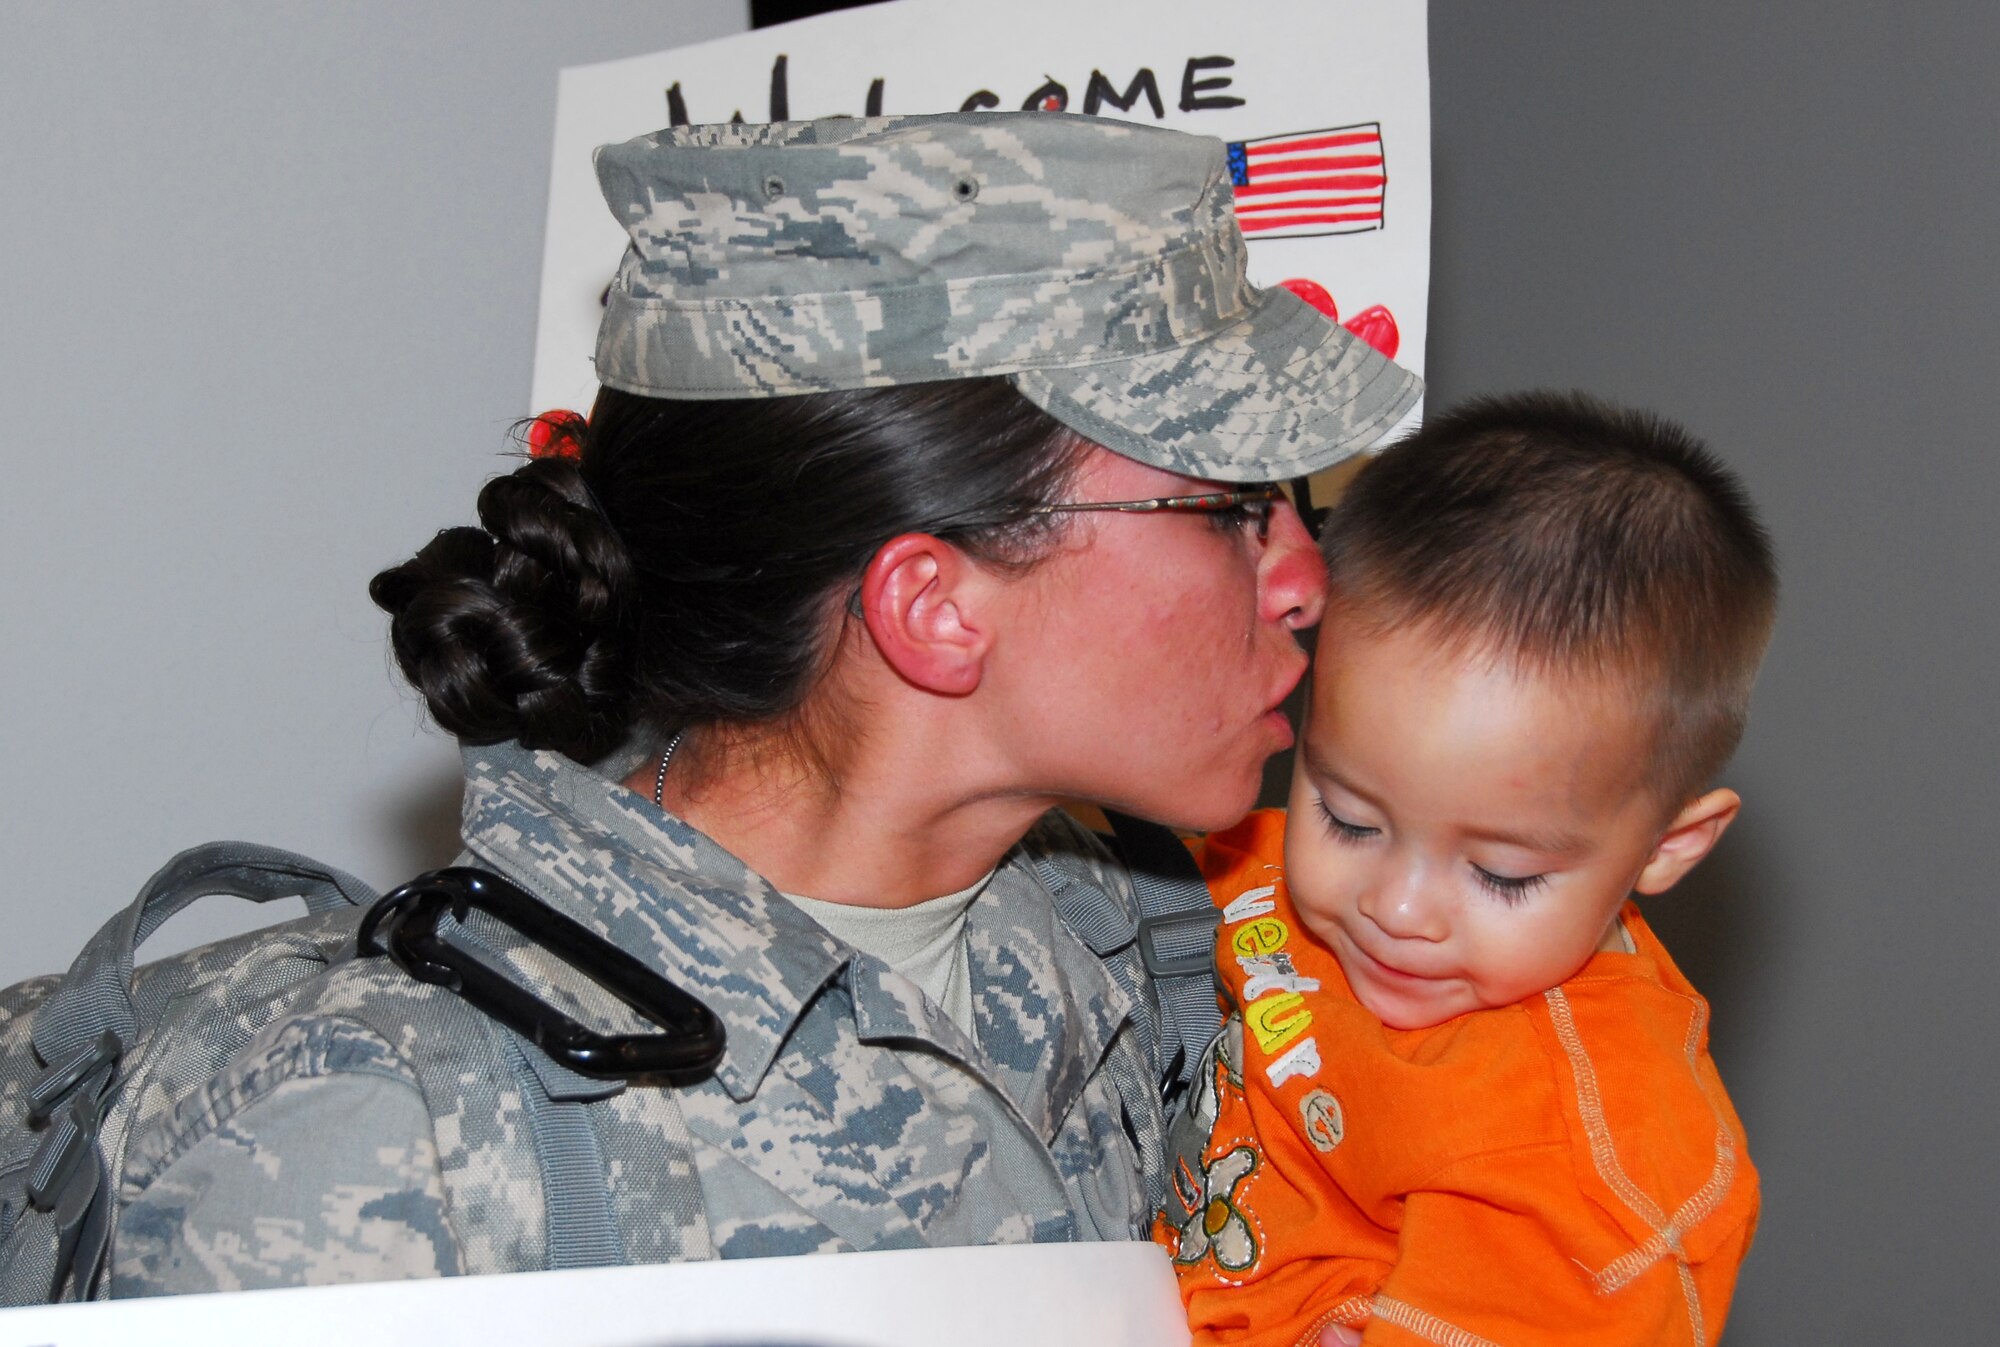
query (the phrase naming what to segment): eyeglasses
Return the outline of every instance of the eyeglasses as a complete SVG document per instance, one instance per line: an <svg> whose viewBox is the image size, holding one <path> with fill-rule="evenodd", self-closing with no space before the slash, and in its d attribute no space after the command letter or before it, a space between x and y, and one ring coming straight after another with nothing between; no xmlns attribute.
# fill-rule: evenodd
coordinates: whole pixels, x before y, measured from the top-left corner
<svg viewBox="0 0 2000 1347"><path fill-rule="evenodd" d="M1029 512L1033 515L1080 512L1166 513L1188 513L1235 516L1237 521L1253 526L1260 543L1268 540L1271 515L1277 504L1286 499L1284 491L1276 484L1258 487L1201 494L1121 501L1066 502L1039 507Z"/></svg>
<svg viewBox="0 0 2000 1347"><path fill-rule="evenodd" d="M1030 517L1060 513L1103 512L1140 513L1184 513L1235 516L1233 522L1253 526L1260 545L1268 541L1271 516L1278 503L1289 499L1281 486L1271 484L1245 489L1190 495L1119 501L1066 502L1037 507L1027 512ZM862 615L861 589L857 587L849 596L847 611L855 616ZM1305 487L1304 478L1294 484L1296 490Z"/></svg>

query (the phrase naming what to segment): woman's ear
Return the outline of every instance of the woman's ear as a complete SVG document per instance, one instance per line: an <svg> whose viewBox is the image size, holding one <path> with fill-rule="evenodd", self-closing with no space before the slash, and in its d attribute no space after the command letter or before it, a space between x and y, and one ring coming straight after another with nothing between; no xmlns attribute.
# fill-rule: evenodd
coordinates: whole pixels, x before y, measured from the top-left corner
<svg viewBox="0 0 2000 1347"><path fill-rule="evenodd" d="M900 677L915 687L947 696L966 696L979 686L991 640L979 597L990 582L985 572L956 547L929 534L911 533L897 536L878 549L863 576L859 596L862 619L882 658Z"/></svg>
<svg viewBox="0 0 2000 1347"><path fill-rule="evenodd" d="M1741 809L1740 797L1732 790L1720 788L1705 793L1682 808L1668 825L1633 887L1641 894L1657 894L1669 889L1695 867L1713 848Z"/></svg>

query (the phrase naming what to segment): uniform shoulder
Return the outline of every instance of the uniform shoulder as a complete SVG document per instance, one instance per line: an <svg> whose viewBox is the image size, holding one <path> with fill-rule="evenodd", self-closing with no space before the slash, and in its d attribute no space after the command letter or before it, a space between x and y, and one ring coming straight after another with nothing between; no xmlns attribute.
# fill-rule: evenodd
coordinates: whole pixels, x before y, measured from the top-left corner
<svg viewBox="0 0 2000 1347"><path fill-rule="evenodd" d="M216 946L199 952L203 965L156 1028L127 1088L134 1093L125 1178L131 1182L160 1167L262 1098L297 1082L363 1075L418 1084L394 1026L412 1022L414 1010L430 997L451 994L417 982L386 959L353 958L348 913L280 926L233 942L236 972L224 971L225 951ZM280 963L297 960L312 970L287 982ZM173 973L176 980L195 970L184 968Z"/></svg>
<svg viewBox="0 0 2000 1347"><path fill-rule="evenodd" d="M388 1043L365 1027L340 1018L288 1018L187 1096L160 1124L132 1138L120 1175L118 1224L111 1269L112 1295L132 1296L445 1275L466 1271L452 1229L431 1109L412 1071Z"/></svg>
<svg viewBox="0 0 2000 1347"><path fill-rule="evenodd" d="M201 1141L235 1125L242 1114L283 1089L349 1078L370 1077L421 1092L415 1071L388 1040L364 1024L334 1016L288 1015L271 1025L206 1079L183 1093L173 1105L154 1114L149 1124L135 1131L127 1146L120 1184L128 1199ZM295 1101L294 1113L311 1106Z"/></svg>

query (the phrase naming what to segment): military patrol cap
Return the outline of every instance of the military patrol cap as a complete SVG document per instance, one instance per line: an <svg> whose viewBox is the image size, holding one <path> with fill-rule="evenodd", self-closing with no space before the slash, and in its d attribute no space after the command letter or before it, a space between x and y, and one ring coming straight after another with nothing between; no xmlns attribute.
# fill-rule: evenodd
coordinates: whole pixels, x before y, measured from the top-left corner
<svg viewBox="0 0 2000 1347"><path fill-rule="evenodd" d="M1420 395L1421 382L1287 291L1250 285L1222 142L1156 127L1031 111L672 128L598 150L595 168L608 203L632 240L609 295L595 355L600 382L635 394L684 399L778 396L1001 374L1061 423L1123 455L1188 476L1259 482L1314 472L1376 441Z"/></svg>

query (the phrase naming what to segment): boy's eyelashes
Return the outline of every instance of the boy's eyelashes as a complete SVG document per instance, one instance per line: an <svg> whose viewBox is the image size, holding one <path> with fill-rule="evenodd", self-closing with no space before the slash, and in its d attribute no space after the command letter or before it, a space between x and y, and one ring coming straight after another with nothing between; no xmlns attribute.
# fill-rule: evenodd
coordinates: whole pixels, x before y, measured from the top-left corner
<svg viewBox="0 0 2000 1347"><path fill-rule="evenodd" d="M1548 875L1539 873L1519 876L1499 874L1475 863L1468 863L1479 886L1510 905L1519 903L1548 883ZM1349 844L1360 843L1380 835L1381 828L1352 822L1335 813L1322 796L1315 801L1319 812L1336 840Z"/></svg>
<svg viewBox="0 0 2000 1347"><path fill-rule="evenodd" d="M1509 904L1514 904L1524 901L1526 897L1547 883L1547 875L1506 876L1494 873L1475 863L1472 868L1480 885Z"/></svg>
<svg viewBox="0 0 2000 1347"><path fill-rule="evenodd" d="M1321 797L1317 802L1319 811L1335 837L1343 841L1357 842L1379 835L1381 829L1351 822L1335 814Z"/></svg>

